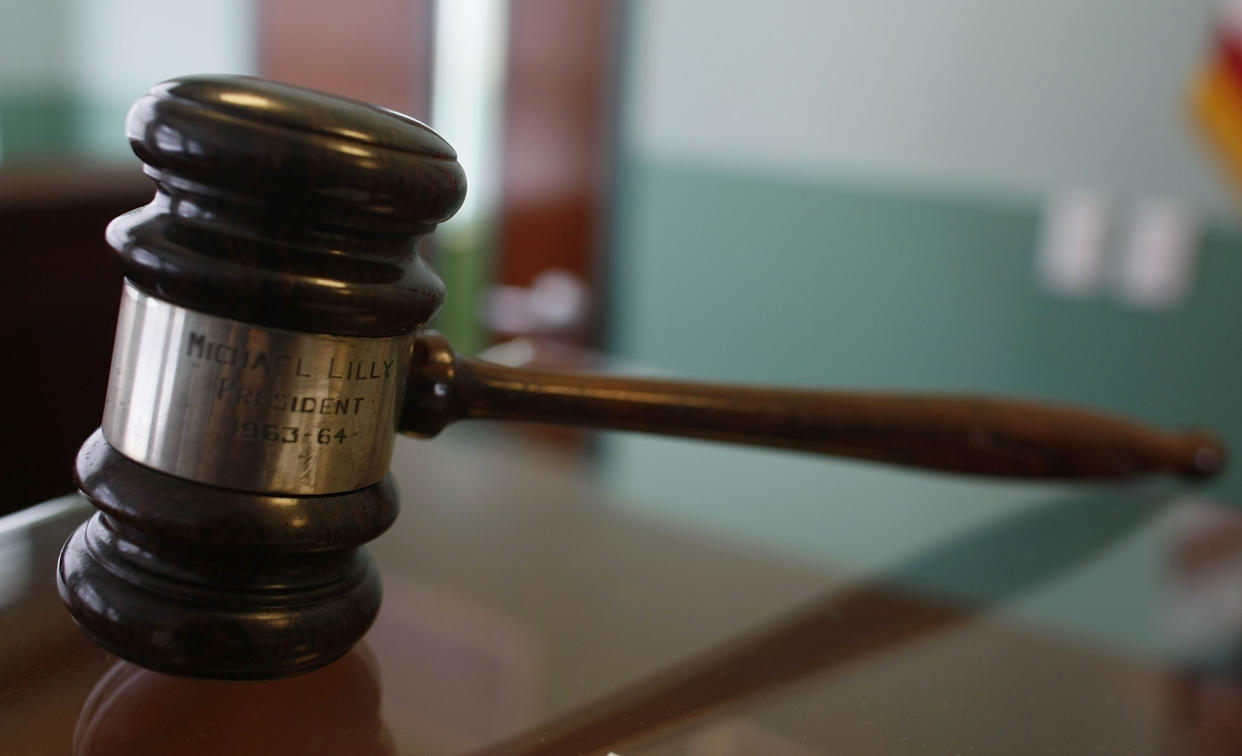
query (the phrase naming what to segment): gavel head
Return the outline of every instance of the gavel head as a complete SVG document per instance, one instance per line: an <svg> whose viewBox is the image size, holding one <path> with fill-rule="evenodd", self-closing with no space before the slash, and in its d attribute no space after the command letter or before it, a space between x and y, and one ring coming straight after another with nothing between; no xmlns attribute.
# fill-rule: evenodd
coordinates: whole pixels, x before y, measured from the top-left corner
<svg viewBox="0 0 1242 756"><path fill-rule="evenodd" d="M106 234L120 256L126 277L103 423L80 451L76 468L80 488L99 511L66 542L58 569L58 587L72 615L87 634L118 655L150 668L178 674L237 679L275 678L307 671L341 656L366 632L379 607L380 585L374 564L360 547L390 526L398 511L396 486L387 473L414 333L440 307L444 286L416 253L417 240L455 212L464 198L465 180L452 148L429 128L400 114L304 89L245 77L185 77L162 83L133 106L126 124L129 141L157 186L153 202L114 220Z"/></svg>

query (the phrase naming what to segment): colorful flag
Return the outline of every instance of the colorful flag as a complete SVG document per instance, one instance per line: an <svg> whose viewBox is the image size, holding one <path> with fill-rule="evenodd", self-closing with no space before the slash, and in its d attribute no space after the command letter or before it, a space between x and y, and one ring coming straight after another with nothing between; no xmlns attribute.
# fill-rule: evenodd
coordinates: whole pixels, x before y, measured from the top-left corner
<svg viewBox="0 0 1242 756"><path fill-rule="evenodd" d="M1238 189L1242 191L1242 1L1234 0L1224 5L1218 17L1213 32L1212 48L1207 61L1196 77L1192 87L1192 107L1201 129L1220 158L1227 176Z"/></svg>

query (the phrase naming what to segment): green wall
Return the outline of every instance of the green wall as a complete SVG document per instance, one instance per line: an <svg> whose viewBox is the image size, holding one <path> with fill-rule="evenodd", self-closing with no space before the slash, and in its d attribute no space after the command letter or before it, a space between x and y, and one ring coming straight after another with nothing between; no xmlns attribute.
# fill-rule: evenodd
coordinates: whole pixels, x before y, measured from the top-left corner
<svg viewBox="0 0 1242 756"><path fill-rule="evenodd" d="M1207 230L1192 297L1170 310L1137 310L1103 295L1089 300L1068 299L1041 288L1033 258L1040 213L1039 201L1019 196L950 196L793 178L641 159L627 166L620 192L611 314L616 351L635 364L700 378L815 386L979 392L1060 399L1124 413L1168 427L1203 424L1219 428L1236 448L1242 443L1242 361L1238 348L1242 304L1235 287L1242 281L1242 236L1232 227ZM993 556L1057 552L1048 548L1102 528L1116 536L1093 567L1022 584L1005 609L1068 630L1147 651L1162 646L1156 616L1163 555L1158 524L1169 491L1242 500L1239 466L1212 487L1188 489L1164 482L1123 489L977 480L804 455L617 435L607 442L602 466L611 484L638 510L804 561L864 572L891 572L965 597L1002 596L990 580L1015 568ZM978 551L981 561L924 570L932 554ZM1060 511L1034 532L1005 522ZM1117 515L1137 512L1137 523Z"/></svg>
<svg viewBox="0 0 1242 756"><path fill-rule="evenodd" d="M1012 394L1072 401L1120 412L1172 428L1205 423L1242 442L1242 354L1239 327L1242 322L1242 238L1233 227L1207 230L1192 297L1168 310L1136 309L1103 294L1083 301L1044 290L1033 270L1040 203L1022 197L950 197L810 181L651 161L632 164L623 187L615 270L614 346L633 360L691 375L725 379L882 389L927 389ZM1242 472L1235 467L1217 490L1241 494Z"/></svg>

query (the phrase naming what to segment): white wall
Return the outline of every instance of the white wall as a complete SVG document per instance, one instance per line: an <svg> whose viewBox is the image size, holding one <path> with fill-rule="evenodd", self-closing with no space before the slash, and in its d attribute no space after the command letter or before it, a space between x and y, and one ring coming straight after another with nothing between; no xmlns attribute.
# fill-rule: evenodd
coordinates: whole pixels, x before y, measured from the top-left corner
<svg viewBox="0 0 1242 756"><path fill-rule="evenodd" d="M0 5L0 89L15 90L45 86L47 82L63 80L68 74L65 56L68 35L66 22L67 14L66 0L44 0L37 2L17 0L4 0Z"/></svg>
<svg viewBox="0 0 1242 756"><path fill-rule="evenodd" d="M130 105L156 83L176 76L195 73L255 73L257 65L255 3L251 0L215 0L209 3L173 3L162 0L69 0L69 41L65 51L71 93L83 107L83 117L75 124L77 149L96 158L132 159L123 134L124 117Z"/></svg>
<svg viewBox="0 0 1242 756"><path fill-rule="evenodd" d="M145 0L0 0L0 86L9 89L56 88L101 98L136 98L161 79L192 72L253 72L255 64L254 0L222 0L193 4Z"/></svg>
<svg viewBox="0 0 1242 756"><path fill-rule="evenodd" d="M1028 194L1068 185L1086 185L1122 193L1170 195L1205 209L1223 209L1228 201L1187 125L1186 83L1205 53L1212 0L771 0L761 3L722 3L715 0L639 0L635 3L630 51L627 140L640 155L731 164L800 173L872 177L940 186L1013 190Z"/></svg>
<svg viewBox="0 0 1242 756"><path fill-rule="evenodd" d="M197 3L181 3L164 0L68 0L72 26L70 47L62 52L69 57L75 86L93 98L132 100L144 94L153 84L168 78L189 73L253 73L256 65L255 38L255 9L253 0L215 0Z"/></svg>

